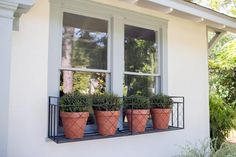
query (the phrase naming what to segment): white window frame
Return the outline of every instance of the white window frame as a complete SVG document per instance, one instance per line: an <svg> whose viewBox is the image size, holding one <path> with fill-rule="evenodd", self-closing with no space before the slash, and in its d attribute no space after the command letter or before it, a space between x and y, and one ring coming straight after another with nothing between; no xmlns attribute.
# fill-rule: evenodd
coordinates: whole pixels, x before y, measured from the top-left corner
<svg viewBox="0 0 236 157"><path fill-rule="evenodd" d="M97 73L105 73L106 75L106 90L108 93L111 89L111 83L110 79L111 75L111 58L110 60L111 52L111 18L107 17L100 16L96 14L87 13L83 12L75 11L67 9L63 9L62 12L62 14L67 13L89 17L103 20L107 21L108 25L107 29L108 27L107 34L108 36L107 41L108 39L107 46L107 69L102 69L84 68L64 68L61 66L59 70L62 71L66 71L81 72L85 72L90 73L88 72ZM62 62L62 57L60 57L60 62ZM63 21L63 15L61 20ZM63 24L61 29L62 31L63 26ZM61 51L62 53L62 50Z"/></svg>
<svg viewBox="0 0 236 157"><path fill-rule="evenodd" d="M90 73L90 72L94 73L98 72L99 73L105 73L106 75L106 91L109 92L111 91L111 57L110 59L111 53L111 18L105 16L99 16L99 14L88 13L86 12L76 11L68 9L63 9L62 12L62 14L67 13L84 16L86 17L99 19L107 21L108 24L107 29L108 27L107 34L108 36L107 41L108 39L107 46L107 66L106 70L102 69L84 68L63 68L61 64L59 71L61 72L64 71L69 71L85 73ZM97 128L95 124L87 124L86 127L85 132L87 133L94 132ZM62 54L60 58L60 63L62 63ZM61 40L63 38L62 33L61 31ZM63 21L63 16L61 17L62 23ZM63 24L61 26L61 30L63 29ZM61 47L61 53L62 51L62 45ZM58 89L59 91L59 86ZM59 79L60 81L60 78Z"/></svg>
<svg viewBox="0 0 236 157"><path fill-rule="evenodd" d="M127 19L124 21L124 25L127 25L142 28L151 30L155 32L155 42L157 46L156 51L157 67L158 65L157 72L155 73L151 73L135 72L125 71L124 69L124 75L140 76L153 77L155 78L155 93L159 93L163 92L161 90L161 75L162 71L161 64L161 43L159 42L160 40L160 28L154 25L150 25L142 21L135 21L131 19Z"/></svg>
<svg viewBox="0 0 236 157"><path fill-rule="evenodd" d="M168 21L157 17L154 17L135 12L104 5L100 5L100 4L89 1L82 1L72 0L68 1L60 0L50 0L50 14L49 37L48 69L48 96L55 96L59 97L60 75L60 70L70 70L84 72L102 72L110 74L110 91L116 94L121 97L123 96L123 90L124 74L132 74L132 73L124 71L124 28L125 24L137 26L143 28L151 29L158 31L158 37L156 38L158 45L158 64L160 64L158 67L158 74L148 74L138 73L138 75L144 75L160 77L161 79L161 89L158 89L162 92L168 94L168 66L167 35L167 31ZM64 12L102 19L108 20L108 43L107 58L108 60L107 65L107 70L96 69L70 68L61 68L62 37L63 17Z"/></svg>

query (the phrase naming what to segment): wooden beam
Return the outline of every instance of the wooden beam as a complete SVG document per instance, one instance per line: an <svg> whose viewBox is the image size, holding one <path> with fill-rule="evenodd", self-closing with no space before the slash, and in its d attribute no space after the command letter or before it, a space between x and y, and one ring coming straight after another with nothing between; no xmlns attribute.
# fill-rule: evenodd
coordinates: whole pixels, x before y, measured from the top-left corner
<svg viewBox="0 0 236 157"><path fill-rule="evenodd" d="M225 33L226 32L216 32L216 34L211 40L208 44L208 51L209 51L216 45L219 40Z"/></svg>

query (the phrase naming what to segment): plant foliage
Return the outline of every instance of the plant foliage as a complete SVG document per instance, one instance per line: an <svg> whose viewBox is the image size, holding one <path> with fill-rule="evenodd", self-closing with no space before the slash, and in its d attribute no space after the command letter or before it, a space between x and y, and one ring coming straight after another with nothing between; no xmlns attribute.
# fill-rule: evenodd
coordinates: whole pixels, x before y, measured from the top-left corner
<svg viewBox="0 0 236 157"><path fill-rule="evenodd" d="M91 104L91 102L89 98L89 96L76 92L72 92L74 93L68 93L62 96L59 101L60 107L60 111L65 112L88 112L90 104Z"/></svg>
<svg viewBox="0 0 236 157"><path fill-rule="evenodd" d="M214 147L217 145L217 140L215 139L211 140L205 140L197 144L192 144L190 143L183 147L182 146L182 151L180 155L177 155L177 157L235 157L236 155L236 145L234 144L226 143L226 142L220 145L220 147L218 148Z"/></svg>
<svg viewBox="0 0 236 157"><path fill-rule="evenodd" d="M143 96L137 95L134 95L124 98L124 104L126 109L148 109L149 107L149 103L150 105L148 98L147 98Z"/></svg>
<svg viewBox="0 0 236 157"><path fill-rule="evenodd" d="M215 94L211 94L210 99L210 121L211 125L210 126L210 134L212 139L217 138L217 148L219 148L222 143L225 142L226 137L228 136L232 128L236 128L236 124L235 124L234 120L236 117L236 112L233 106L231 105L226 105L222 99L217 95Z"/></svg>
<svg viewBox="0 0 236 157"><path fill-rule="evenodd" d="M93 109L99 111L119 111L121 107L121 103L120 99L117 95L110 93L105 93L101 94L96 94L92 95L92 99Z"/></svg>
<svg viewBox="0 0 236 157"><path fill-rule="evenodd" d="M150 106L153 108L172 108L173 104L173 101L171 97L167 95L163 94L159 94L152 96L150 99Z"/></svg>

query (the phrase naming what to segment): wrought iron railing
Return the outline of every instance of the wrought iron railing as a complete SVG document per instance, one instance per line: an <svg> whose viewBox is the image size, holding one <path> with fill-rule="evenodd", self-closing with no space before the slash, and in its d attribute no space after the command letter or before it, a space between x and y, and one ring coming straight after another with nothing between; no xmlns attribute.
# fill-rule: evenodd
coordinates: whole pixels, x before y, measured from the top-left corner
<svg viewBox="0 0 236 157"><path fill-rule="evenodd" d="M152 118L150 112L146 112L146 116L148 117L147 123L143 125L145 125L145 131L134 131L134 128L132 128L136 126L132 124L136 121L137 123L137 119L134 119L132 115L137 114L133 112L130 112L131 116L129 117L127 116L128 114L123 107L120 111L118 124L116 124L116 130L114 135L112 135L102 136L100 132L99 134L98 128L94 120L94 124L89 124L87 123L85 130L85 132L83 138L75 138L77 139L66 138L65 136L61 118L60 113L61 105L60 107L59 102L60 98L56 97L49 97L48 116L48 138L49 138L57 143L62 143L89 140L107 138L136 135L144 134L161 132L166 131L172 131L177 130L184 129L184 97L178 96L172 96L173 102L174 102L173 107L171 111L168 126L168 128L162 129L154 129L153 126ZM92 110L90 114L90 115L94 116ZM141 125L142 118L141 120L139 119ZM111 121L107 121L108 123Z"/></svg>

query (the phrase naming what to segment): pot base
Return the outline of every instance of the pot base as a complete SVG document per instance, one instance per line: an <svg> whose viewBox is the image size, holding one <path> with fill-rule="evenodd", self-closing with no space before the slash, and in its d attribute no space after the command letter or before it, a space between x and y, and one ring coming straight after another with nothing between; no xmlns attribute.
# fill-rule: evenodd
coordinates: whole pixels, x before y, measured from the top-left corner
<svg viewBox="0 0 236 157"><path fill-rule="evenodd" d="M157 109L153 108L155 109L151 109L151 115L153 124L153 128L156 129L168 129L169 125L168 126L170 118L170 114L172 110L173 109L161 109L157 108L159 109L155 108Z"/></svg>
<svg viewBox="0 0 236 157"><path fill-rule="evenodd" d="M143 109L136 109L134 110L126 110L126 113L128 121L129 130L133 132L140 133L144 132L146 127L147 122L150 112L149 110Z"/></svg>
<svg viewBox="0 0 236 157"><path fill-rule="evenodd" d="M118 126L118 122L120 113L120 111L94 111L97 125L99 133L101 134L99 135L106 136L110 136L115 134Z"/></svg>
<svg viewBox="0 0 236 157"><path fill-rule="evenodd" d="M89 112L60 112L60 114L62 121L64 132L66 138L74 139L79 138L83 138L84 134L84 130L86 126L87 120L89 116Z"/></svg>

